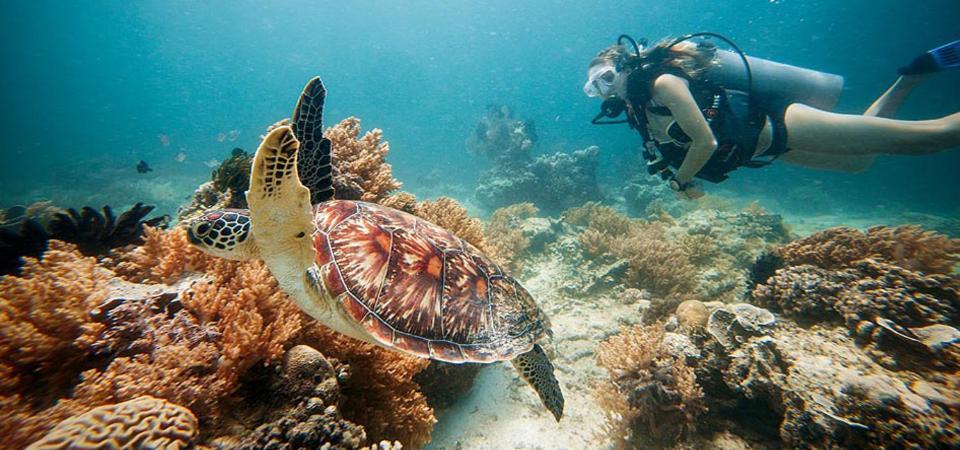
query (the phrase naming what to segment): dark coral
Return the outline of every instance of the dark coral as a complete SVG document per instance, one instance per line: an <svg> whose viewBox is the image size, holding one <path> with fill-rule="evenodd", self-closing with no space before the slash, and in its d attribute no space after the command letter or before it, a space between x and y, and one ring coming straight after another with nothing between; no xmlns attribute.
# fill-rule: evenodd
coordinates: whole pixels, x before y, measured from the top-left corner
<svg viewBox="0 0 960 450"><path fill-rule="evenodd" d="M50 239L55 239L75 244L84 255L104 255L114 248L143 243L144 227L166 227L169 221L168 215L144 219L155 207L138 203L117 217L109 206L104 206L101 212L89 207L84 207L79 211L73 208L54 213L51 219L36 218L21 214L15 222L0 227L0 274L9 274L19 270L22 256L40 258Z"/></svg>
<svg viewBox="0 0 960 450"><path fill-rule="evenodd" d="M112 249L131 244L143 243L144 226L164 228L169 221L168 215L146 219L144 218L155 208L139 202L116 218L109 206L104 206L101 213L90 207L83 207L79 213L73 208L67 209L65 213L58 213L47 227L52 238L76 244L82 253L89 255L102 255Z"/></svg>
<svg viewBox="0 0 960 450"><path fill-rule="evenodd" d="M222 193L228 193L230 201L223 207L230 208L247 208L244 192L248 189L253 157L254 155L240 148L234 148L231 153L230 157L222 162L211 174L211 178L215 190Z"/></svg>
<svg viewBox="0 0 960 450"><path fill-rule="evenodd" d="M329 361L319 351L304 345L291 348L285 355L282 366L276 375L269 375L266 382L255 377L249 380L244 388L243 403L235 406L234 410L238 416L232 419L238 423L228 428L234 433L248 424L259 424L238 436L220 436L215 441L232 443L228 447L247 450L262 449L278 449L291 450L324 448L335 449L358 449L366 442L366 433L362 427L344 419L340 414L340 382L348 377L349 369L335 361ZM263 392L264 383L267 387L267 392Z"/></svg>

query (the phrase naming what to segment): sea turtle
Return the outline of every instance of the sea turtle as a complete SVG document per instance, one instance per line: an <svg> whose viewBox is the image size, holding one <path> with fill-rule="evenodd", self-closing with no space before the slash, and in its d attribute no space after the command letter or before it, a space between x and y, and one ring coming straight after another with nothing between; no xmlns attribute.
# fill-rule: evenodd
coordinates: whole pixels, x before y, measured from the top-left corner
<svg viewBox="0 0 960 450"><path fill-rule="evenodd" d="M318 77L308 83L295 110L291 126L280 126L269 132L256 152L247 199L250 210L210 210L187 226L191 243L213 255L233 259L262 259L283 288L304 311L328 327L347 336L413 355L451 363L511 361L537 393L545 406L559 422L565 402L551 362L538 342L549 333L549 322L527 291L478 249L447 230L412 215L380 205L357 201L333 200L329 141L322 136L321 116L325 91Z"/></svg>

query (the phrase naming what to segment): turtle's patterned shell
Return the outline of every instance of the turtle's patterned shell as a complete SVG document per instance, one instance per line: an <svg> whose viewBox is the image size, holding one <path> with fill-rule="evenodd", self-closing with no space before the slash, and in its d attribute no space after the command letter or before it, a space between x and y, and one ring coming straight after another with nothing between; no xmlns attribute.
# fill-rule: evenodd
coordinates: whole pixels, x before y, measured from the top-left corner
<svg viewBox="0 0 960 450"><path fill-rule="evenodd" d="M382 344L419 355L450 362L489 362L509 359L528 350L548 329L548 323L528 292L477 249L448 231L409 214L374 204L351 201L330 201L316 205L314 242L317 252L317 267L326 289L365 330Z"/></svg>

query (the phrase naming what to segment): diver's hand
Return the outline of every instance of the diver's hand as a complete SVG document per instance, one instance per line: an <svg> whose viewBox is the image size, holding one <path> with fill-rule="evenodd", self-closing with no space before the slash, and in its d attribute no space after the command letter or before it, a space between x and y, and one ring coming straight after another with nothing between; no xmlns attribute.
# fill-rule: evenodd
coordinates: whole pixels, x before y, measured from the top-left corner
<svg viewBox="0 0 960 450"><path fill-rule="evenodd" d="M678 180L676 176L673 176L668 182L671 189L677 192L678 196L684 199L690 200L697 199L705 195L700 183L695 180L683 183Z"/></svg>
<svg viewBox="0 0 960 450"><path fill-rule="evenodd" d="M695 182L691 182L684 190L678 191L678 195L682 198L688 200L694 200L703 197L705 193L700 184Z"/></svg>

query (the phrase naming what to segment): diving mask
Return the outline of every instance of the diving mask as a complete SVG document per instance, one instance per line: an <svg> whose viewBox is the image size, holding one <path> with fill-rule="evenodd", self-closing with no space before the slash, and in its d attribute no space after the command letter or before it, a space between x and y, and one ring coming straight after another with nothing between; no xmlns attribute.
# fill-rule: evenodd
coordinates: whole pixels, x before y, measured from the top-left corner
<svg viewBox="0 0 960 450"><path fill-rule="evenodd" d="M599 97L606 98L612 95L616 87L619 74L615 67L601 65L590 69L588 72L588 80L583 88L584 93L590 97Z"/></svg>

